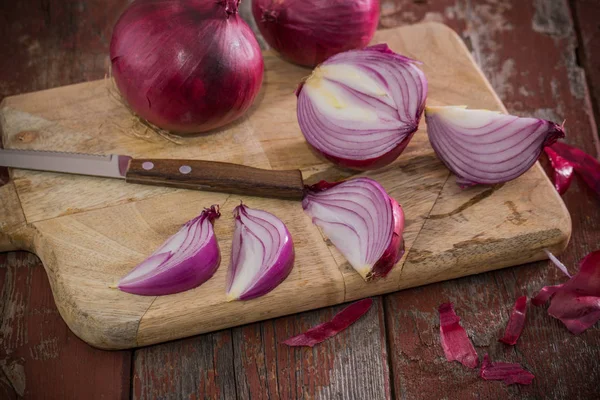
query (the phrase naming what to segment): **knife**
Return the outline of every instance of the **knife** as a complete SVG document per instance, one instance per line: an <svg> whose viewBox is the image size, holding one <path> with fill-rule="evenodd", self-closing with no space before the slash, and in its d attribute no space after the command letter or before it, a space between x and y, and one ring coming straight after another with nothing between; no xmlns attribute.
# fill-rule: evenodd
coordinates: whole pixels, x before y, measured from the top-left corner
<svg viewBox="0 0 600 400"><path fill-rule="evenodd" d="M191 160L163 159L137 159L123 155L97 155L49 151L0 149L0 166L24 169L65 173L122 179L129 183L163 186L206 191L212 191L275 198L299 200L304 197L304 185L300 170L269 170L222 162Z"/></svg>

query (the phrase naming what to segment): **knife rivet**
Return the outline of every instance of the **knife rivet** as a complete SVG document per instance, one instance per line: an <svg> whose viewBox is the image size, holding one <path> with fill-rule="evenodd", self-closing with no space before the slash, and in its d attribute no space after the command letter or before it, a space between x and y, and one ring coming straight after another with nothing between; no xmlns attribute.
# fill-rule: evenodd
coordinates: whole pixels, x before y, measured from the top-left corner
<svg viewBox="0 0 600 400"><path fill-rule="evenodd" d="M189 174L192 170L192 168L191 167L187 165L184 165L179 168L180 173L185 174Z"/></svg>
<svg viewBox="0 0 600 400"><path fill-rule="evenodd" d="M154 168L154 164L152 162L148 161L147 161L142 164L142 168L145 170L150 170Z"/></svg>

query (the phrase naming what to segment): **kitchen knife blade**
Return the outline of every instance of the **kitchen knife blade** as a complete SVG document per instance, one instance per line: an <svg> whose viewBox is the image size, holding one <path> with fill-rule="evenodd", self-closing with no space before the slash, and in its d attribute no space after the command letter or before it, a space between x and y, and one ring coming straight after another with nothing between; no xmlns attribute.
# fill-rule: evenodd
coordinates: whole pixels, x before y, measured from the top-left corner
<svg viewBox="0 0 600 400"><path fill-rule="evenodd" d="M100 155L47 151L7 149L0 149L0 166L25 169L124 179L129 183L164 186L189 189L298 200L304 197L304 186L301 172L297 170L269 170L222 162L168 159L136 159L123 155Z"/></svg>

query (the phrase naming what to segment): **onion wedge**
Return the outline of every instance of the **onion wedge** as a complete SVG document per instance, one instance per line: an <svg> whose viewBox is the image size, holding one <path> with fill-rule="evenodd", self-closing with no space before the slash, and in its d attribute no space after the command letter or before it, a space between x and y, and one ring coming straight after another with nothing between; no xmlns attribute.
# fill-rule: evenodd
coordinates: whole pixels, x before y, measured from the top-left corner
<svg viewBox="0 0 600 400"><path fill-rule="evenodd" d="M234 209L235 229L232 243L231 258L227 287L227 301L247 300L262 296L275 288L287 277L293 268L294 256L294 248L291 235L284 223L274 215L265 211L253 209L241 204Z"/></svg>
<svg viewBox="0 0 600 400"><path fill-rule="evenodd" d="M535 118L524 118L487 110L470 110L463 106L447 106L443 107L426 107L425 114L429 139L432 147L441 160L457 177L457 182L462 188L478 184L495 184L513 180L529 170L539 157L544 147L551 145L558 139L565 136L563 127L552 122Z"/></svg>
<svg viewBox="0 0 600 400"><path fill-rule="evenodd" d="M333 56L318 66L298 89L297 115L300 128L308 143L318 152L331 161L341 166L362 170L379 168L392 162L401 154L416 131L424 108L427 91L427 81L422 71L416 66L419 62L395 53L385 43L358 50L352 50Z"/></svg>
<svg viewBox="0 0 600 400"><path fill-rule="evenodd" d="M220 252L213 228L212 221L220 216L218 205L214 205L204 210L199 216L189 221L174 235L169 238L162 246L119 281L118 288L125 292L148 296L173 294L195 288L209 279L217 270L220 263Z"/></svg>
<svg viewBox="0 0 600 400"><path fill-rule="evenodd" d="M385 277L404 254L404 244L402 236L404 228L404 214L401 207L385 190L379 183L369 178L362 177L336 183L321 182L308 188L302 204L305 211L312 219L313 224L317 225L366 282L377 277Z"/></svg>

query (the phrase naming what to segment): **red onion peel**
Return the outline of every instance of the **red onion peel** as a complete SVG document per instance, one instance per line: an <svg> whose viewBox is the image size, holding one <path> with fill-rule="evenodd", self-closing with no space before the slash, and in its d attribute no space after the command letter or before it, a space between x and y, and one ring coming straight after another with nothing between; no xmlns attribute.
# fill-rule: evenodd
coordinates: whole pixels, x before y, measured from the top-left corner
<svg viewBox="0 0 600 400"><path fill-rule="evenodd" d="M429 140L434 150L443 163L457 176L457 182L462 188L478 184L496 184L512 180L529 170L539 157L544 147L552 144L559 138L565 137L563 127L552 122L534 118L524 118L487 110L476 110L466 109L466 106L446 106L442 107L427 107L425 111Z"/></svg>
<svg viewBox="0 0 600 400"><path fill-rule="evenodd" d="M209 279L217 270L220 263L220 254L218 244L214 233L212 221L220 216L218 205L214 205L204 210L199 216L187 222L176 234L172 236L150 256L119 281L118 288L125 292L148 296L173 294L195 288Z"/></svg>
<svg viewBox="0 0 600 400"><path fill-rule="evenodd" d="M600 163L597 159L577 148L562 142L557 142L551 146L551 150L559 157L563 160L563 169L568 167L569 163L575 171L594 192L598 196L600 197ZM558 173L561 173L559 168ZM556 178L556 171L555 173L555 180Z"/></svg>
<svg viewBox="0 0 600 400"><path fill-rule="evenodd" d="M236 12L240 0L137 0L131 4L119 19L114 29L110 47L112 70L116 85L124 99L133 111L142 118L163 129L183 133L205 132L225 125L240 117L251 105L259 91L263 77L263 62L261 50L252 31Z"/></svg>
<svg viewBox="0 0 600 400"><path fill-rule="evenodd" d="M353 303L338 313L329 321L316 326L303 333L285 340L283 343L289 346L304 346L311 347L326 340L336 335L347 328L363 316L370 308L372 304L372 300L368 298Z"/></svg>
<svg viewBox="0 0 600 400"><path fill-rule="evenodd" d="M262 35L269 45L277 51L285 58L297 64L312 67L324 61L335 54L348 50L362 48L369 43L377 28L379 16L379 0L252 0L252 7L253 16Z"/></svg>
<svg viewBox="0 0 600 400"><path fill-rule="evenodd" d="M241 204L234 209L235 229L232 243L231 258L227 287L227 301L247 300L262 296L277 287L289 274L293 268L294 258L294 248L291 235L284 223L274 215L265 211L253 209Z"/></svg>
<svg viewBox="0 0 600 400"><path fill-rule="evenodd" d="M559 155L550 147L546 147L544 150L550 161L554 174L553 181L554 179L554 185L558 193L562 195L567 191L571 184L574 173L574 169L573 164L568 161Z"/></svg>
<svg viewBox="0 0 600 400"><path fill-rule="evenodd" d="M404 254L403 234L404 226L404 215L401 207L385 190L380 184L370 178L362 177L335 183L321 182L308 188L302 204L305 211L312 219L313 223L317 225L366 282L378 277L385 277Z"/></svg>
<svg viewBox="0 0 600 400"><path fill-rule="evenodd" d="M505 331L504 335L499 341L509 345L515 345L521 334L524 328L526 317L527 300L527 296L521 296L516 300L507 325Z"/></svg>
<svg viewBox="0 0 600 400"><path fill-rule="evenodd" d="M460 319L455 312L452 303L443 303L438 308L440 323L440 339L447 361L457 361L469 368L476 368L479 361L477 353L465 330L460 324Z"/></svg>
<svg viewBox="0 0 600 400"><path fill-rule="evenodd" d="M317 67L298 89L297 115L300 128L307 141L317 152L336 164L344 167L363 170L382 167L394 161L406 147L417 129L423 110L427 93L427 82L423 73L417 66L418 62L395 53L384 43L359 50L353 50L335 55Z"/></svg>
<svg viewBox="0 0 600 400"><path fill-rule="evenodd" d="M480 377L486 380L502 380L506 385L517 384L527 385L531 384L535 376L527 370L523 369L521 365L515 363L495 362L490 362L488 354L485 354L480 371Z"/></svg>
<svg viewBox="0 0 600 400"><path fill-rule="evenodd" d="M595 324L600 318L600 251L596 251L589 254L580 261L579 271L565 283L553 286L544 286L532 300L532 304L537 305L545 304L550 299L550 305L548 309L548 314L564 323L568 330L577 336Z"/></svg>

